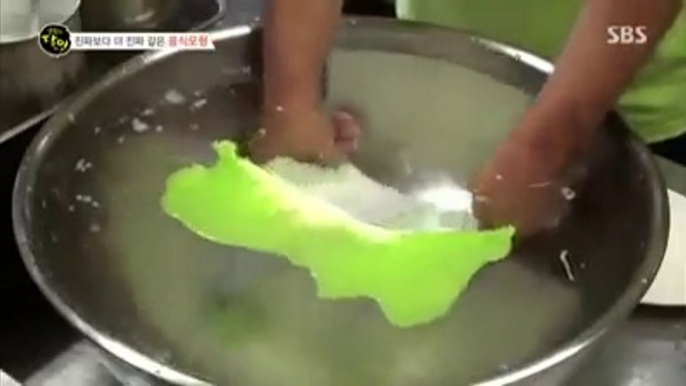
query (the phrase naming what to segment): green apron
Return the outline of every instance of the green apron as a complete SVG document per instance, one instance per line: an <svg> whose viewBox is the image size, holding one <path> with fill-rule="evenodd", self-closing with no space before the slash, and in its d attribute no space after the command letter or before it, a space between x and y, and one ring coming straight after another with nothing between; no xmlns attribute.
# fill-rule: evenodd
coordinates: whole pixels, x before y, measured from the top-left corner
<svg viewBox="0 0 686 386"><path fill-rule="evenodd" d="M552 60L560 53L584 0L397 0L396 4L398 16L407 19L427 22L450 27L463 29L494 40L513 45ZM658 47L651 62L642 69L632 85L619 101L619 109L635 130L647 141L654 142L672 138L686 132L686 7Z"/></svg>

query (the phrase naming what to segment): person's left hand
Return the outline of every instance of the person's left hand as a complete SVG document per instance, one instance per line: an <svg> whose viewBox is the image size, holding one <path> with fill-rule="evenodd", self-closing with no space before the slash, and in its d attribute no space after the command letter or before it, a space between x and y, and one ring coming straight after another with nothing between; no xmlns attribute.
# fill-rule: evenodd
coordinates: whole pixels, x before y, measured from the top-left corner
<svg viewBox="0 0 686 386"><path fill-rule="evenodd" d="M578 140L567 137L568 129L549 125L532 115L528 115L522 122L498 148L494 156L481 171L477 177L473 186L474 198L473 210L482 227L489 228L514 225L519 235L529 235L556 226L564 215L574 194L572 190L565 185L565 172L574 155Z"/></svg>

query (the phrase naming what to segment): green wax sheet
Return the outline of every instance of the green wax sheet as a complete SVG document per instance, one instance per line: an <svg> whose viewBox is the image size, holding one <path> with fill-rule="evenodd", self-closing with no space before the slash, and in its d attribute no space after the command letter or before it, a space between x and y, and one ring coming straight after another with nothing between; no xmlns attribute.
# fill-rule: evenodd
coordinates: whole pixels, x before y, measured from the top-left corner
<svg viewBox="0 0 686 386"><path fill-rule="evenodd" d="M449 230L429 231L405 231L385 229L358 221L340 209L321 200L308 196L289 183L239 156L234 143L224 141L213 144L218 156L218 162L212 167L197 165L177 171L169 177L162 203L164 210L200 236L222 244L247 248L287 258L293 265L309 269L317 284L319 297L329 299L367 297L376 300L390 322L401 328L429 322L445 314L475 273L486 264L504 258L509 252L514 229L510 228L480 232L462 232Z"/></svg>

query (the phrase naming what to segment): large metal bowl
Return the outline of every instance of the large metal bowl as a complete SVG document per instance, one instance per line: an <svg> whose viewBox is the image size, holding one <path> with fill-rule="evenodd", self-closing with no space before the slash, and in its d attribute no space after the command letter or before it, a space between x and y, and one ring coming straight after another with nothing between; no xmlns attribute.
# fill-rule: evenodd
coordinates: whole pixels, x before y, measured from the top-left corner
<svg viewBox="0 0 686 386"><path fill-rule="evenodd" d="M485 268L445 318L426 326L404 330L391 327L371 301L324 301L317 299L311 277L281 260L215 245L197 237L163 214L158 203L169 173L190 163L212 161L211 140L240 137L258 127L260 92L258 33L246 26L215 33L216 53L154 53L139 57L113 72L52 118L27 152L16 183L14 217L19 246L31 274L56 307L81 331L114 355L156 376L177 384L294 385L447 385L556 384L607 330L623 320L643 295L659 267L667 239L666 194L647 148L635 139L617 117L610 117L589 160L589 179L575 199L572 214L554 234L523 242L506 261ZM350 102L365 112L367 128L355 163L371 176L409 193L441 180L464 186L502 138L544 82L549 65L522 52L461 33L418 24L370 19L351 20L342 28L329 68L328 91L331 103ZM572 281L559 257L565 250L574 276Z"/></svg>

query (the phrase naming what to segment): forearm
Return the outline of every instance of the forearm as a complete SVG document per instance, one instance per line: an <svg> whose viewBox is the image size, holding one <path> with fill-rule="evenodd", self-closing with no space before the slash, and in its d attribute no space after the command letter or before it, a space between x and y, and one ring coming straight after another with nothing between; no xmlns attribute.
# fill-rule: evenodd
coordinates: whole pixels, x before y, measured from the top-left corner
<svg viewBox="0 0 686 386"><path fill-rule="evenodd" d="M602 121L605 115L616 103L623 92L643 65L649 58L665 33L673 23L682 5L682 0L587 0L580 16L563 52L556 61L555 71L539 95L536 110L566 117L574 121L578 136L588 136ZM646 26L647 41L643 44L608 44L608 26Z"/></svg>
<svg viewBox="0 0 686 386"><path fill-rule="evenodd" d="M320 102L322 73L341 13L342 0L270 0L265 21L264 42L264 54L265 108L269 110L304 109L316 108Z"/></svg>

